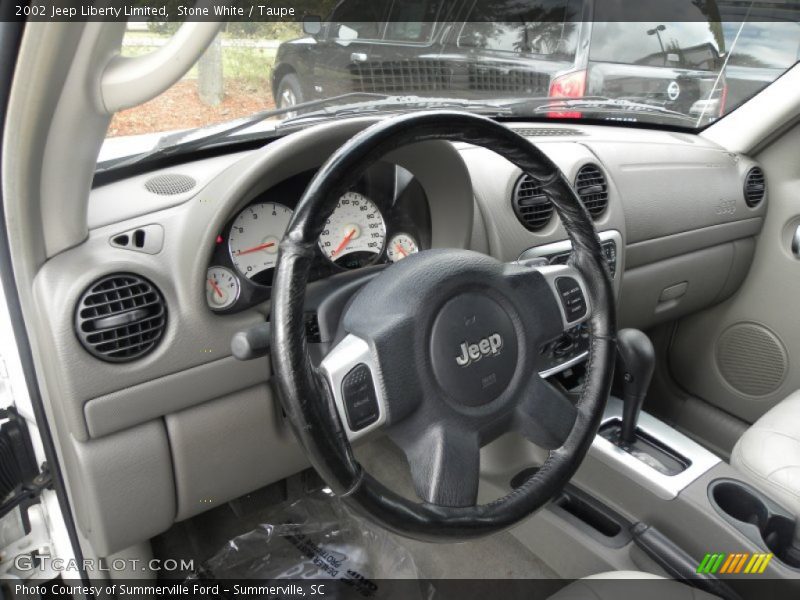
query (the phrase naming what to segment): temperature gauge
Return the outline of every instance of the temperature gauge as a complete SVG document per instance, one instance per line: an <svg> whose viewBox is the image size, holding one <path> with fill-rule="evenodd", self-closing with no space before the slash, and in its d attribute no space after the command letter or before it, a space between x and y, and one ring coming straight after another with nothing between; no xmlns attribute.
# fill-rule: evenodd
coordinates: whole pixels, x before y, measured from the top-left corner
<svg viewBox="0 0 800 600"><path fill-rule="evenodd" d="M240 289L240 285L238 277L229 269L222 267L210 267L207 272L206 287L206 297L209 307L213 310L222 310L228 308L234 304L239 297Z"/></svg>
<svg viewBox="0 0 800 600"><path fill-rule="evenodd" d="M392 237L387 248L387 256L391 262L397 262L405 258L411 254L417 253L419 249L417 244L413 237L405 233L400 233Z"/></svg>

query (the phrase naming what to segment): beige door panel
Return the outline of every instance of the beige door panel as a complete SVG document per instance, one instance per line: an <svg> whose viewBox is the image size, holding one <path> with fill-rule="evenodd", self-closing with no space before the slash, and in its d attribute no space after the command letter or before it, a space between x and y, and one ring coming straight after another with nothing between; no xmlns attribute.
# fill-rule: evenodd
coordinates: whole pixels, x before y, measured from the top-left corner
<svg viewBox="0 0 800 600"><path fill-rule="evenodd" d="M681 320L670 353L671 371L677 382L692 394L748 422L752 422L800 386L800 259L792 252L792 241L800 221L800 166L797 150L800 145L800 127L796 127L756 156L766 173L768 210L749 274L738 293L724 303Z"/></svg>

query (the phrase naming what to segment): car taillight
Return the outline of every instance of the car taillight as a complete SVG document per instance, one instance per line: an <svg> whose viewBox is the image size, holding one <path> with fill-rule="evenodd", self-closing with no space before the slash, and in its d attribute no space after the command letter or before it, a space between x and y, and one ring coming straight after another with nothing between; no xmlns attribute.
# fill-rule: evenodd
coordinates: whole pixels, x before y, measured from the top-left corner
<svg viewBox="0 0 800 600"><path fill-rule="evenodd" d="M586 87L586 70L569 72L555 77L551 80L549 91L549 98L581 98L585 95ZM581 118L583 114L579 112L563 111L547 112L547 116L553 118Z"/></svg>

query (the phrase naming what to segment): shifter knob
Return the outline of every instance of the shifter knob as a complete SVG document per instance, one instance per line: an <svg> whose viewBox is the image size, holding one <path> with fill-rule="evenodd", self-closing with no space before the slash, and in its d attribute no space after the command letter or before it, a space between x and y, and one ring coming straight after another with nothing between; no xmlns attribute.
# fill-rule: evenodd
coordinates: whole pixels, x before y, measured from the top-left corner
<svg viewBox="0 0 800 600"><path fill-rule="evenodd" d="M655 354L653 345L649 338L642 331L635 329L623 329L618 332L617 341L617 348L620 359L624 383L623 388L623 415L620 439L624 443L632 443L636 440L635 432L640 410L650 385L655 365Z"/></svg>

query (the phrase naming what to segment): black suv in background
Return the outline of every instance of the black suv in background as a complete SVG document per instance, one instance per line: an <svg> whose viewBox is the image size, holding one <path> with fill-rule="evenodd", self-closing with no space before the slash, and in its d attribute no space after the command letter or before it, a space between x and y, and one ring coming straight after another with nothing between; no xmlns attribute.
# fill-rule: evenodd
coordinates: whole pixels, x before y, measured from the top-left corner
<svg viewBox="0 0 800 600"><path fill-rule="evenodd" d="M325 23L306 24L306 37L280 44L271 83L277 106L283 107L352 92L370 92L395 95L454 96L465 98L581 98L591 96L628 100L711 120L722 113L726 92L724 79L721 75L725 38L714 1L667 0L685 6L681 22L591 22L602 4L616 0L400 0L389 2L372 0L341 0ZM365 23L365 14L374 18Z"/></svg>

